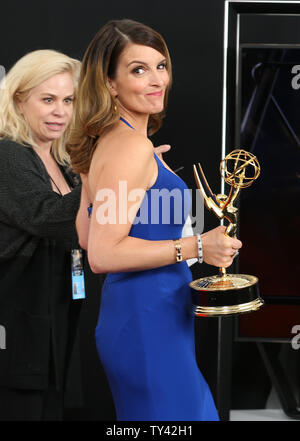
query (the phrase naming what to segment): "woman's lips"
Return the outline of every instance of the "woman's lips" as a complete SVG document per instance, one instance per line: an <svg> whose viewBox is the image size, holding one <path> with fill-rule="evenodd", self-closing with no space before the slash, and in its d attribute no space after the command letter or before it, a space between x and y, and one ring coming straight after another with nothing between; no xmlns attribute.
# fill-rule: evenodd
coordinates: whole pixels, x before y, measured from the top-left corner
<svg viewBox="0 0 300 441"><path fill-rule="evenodd" d="M160 91L156 92L148 93L147 95L151 96L155 96L160 97L164 94L163 93L162 91Z"/></svg>
<svg viewBox="0 0 300 441"><path fill-rule="evenodd" d="M51 122L47 122L45 123L49 129L54 131L58 131L62 130L65 126L65 123Z"/></svg>

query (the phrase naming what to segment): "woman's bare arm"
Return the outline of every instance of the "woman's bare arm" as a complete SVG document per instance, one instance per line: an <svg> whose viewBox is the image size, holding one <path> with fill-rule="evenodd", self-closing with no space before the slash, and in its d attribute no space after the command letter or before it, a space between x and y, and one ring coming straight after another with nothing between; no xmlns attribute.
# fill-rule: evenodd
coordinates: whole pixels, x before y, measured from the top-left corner
<svg viewBox="0 0 300 441"><path fill-rule="evenodd" d="M122 138L122 147L111 144L110 153L104 157L97 155L90 173L89 180L91 194L93 201L93 212L91 217L88 238L88 258L92 271L99 273L145 270L171 264L176 262L176 252L173 240L151 241L129 236L132 223L142 201L142 196L139 202L128 200L128 194L137 190L143 196L154 180L154 175L157 170L156 162L153 156L153 146L147 139L137 134ZM224 237L224 230L220 227L214 230L212 234L206 233L203 237L204 258L210 263L225 267L229 266L232 262L232 244L239 248L241 244L238 240ZM182 255L184 260L197 257L198 253L196 236L181 239L182 249ZM128 213L132 214L130 220Z"/></svg>
<svg viewBox="0 0 300 441"><path fill-rule="evenodd" d="M80 206L77 214L76 221L76 227L80 246L87 251L88 245L88 240L90 221L88 214L88 209L91 203L88 187L88 180L87 175L81 175L82 186L81 193Z"/></svg>

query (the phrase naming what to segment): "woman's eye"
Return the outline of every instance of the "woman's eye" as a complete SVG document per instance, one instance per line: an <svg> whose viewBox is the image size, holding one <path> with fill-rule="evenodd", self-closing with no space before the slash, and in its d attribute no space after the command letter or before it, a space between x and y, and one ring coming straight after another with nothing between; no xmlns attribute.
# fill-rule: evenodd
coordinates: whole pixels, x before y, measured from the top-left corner
<svg viewBox="0 0 300 441"><path fill-rule="evenodd" d="M65 103L69 104L73 103L74 99L75 98L67 98L63 101L65 101Z"/></svg>
<svg viewBox="0 0 300 441"><path fill-rule="evenodd" d="M134 67L133 72L137 74L142 74L144 72L144 68L141 66L135 68Z"/></svg>
<svg viewBox="0 0 300 441"><path fill-rule="evenodd" d="M53 99L50 97L46 97L48 98L44 98L43 100L45 103L49 103L53 102Z"/></svg>
<svg viewBox="0 0 300 441"><path fill-rule="evenodd" d="M164 63L160 63L158 66L159 71L160 70L162 70L166 69L167 65L165 62Z"/></svg>

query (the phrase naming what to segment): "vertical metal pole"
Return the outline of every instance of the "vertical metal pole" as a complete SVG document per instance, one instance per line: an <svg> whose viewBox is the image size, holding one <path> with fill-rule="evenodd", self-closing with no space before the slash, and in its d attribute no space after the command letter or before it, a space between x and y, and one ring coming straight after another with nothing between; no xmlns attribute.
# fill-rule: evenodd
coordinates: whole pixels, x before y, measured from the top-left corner
<svg viewBox="0 0 300 441"><path fill-rule="evenodd" d="M217 371L217 403L216 403L221 421L230 421L231 396L231 381L232 361L233 329L233 317L218 317L218 348Z"/></svg>
<svg viewBox="0 0 300 441"><path fill-rule="evenodd" d="M232 342L232 317L218 317L218 332L217 377L217 388L216 405L218 409L219 416L221 421L229 421L230 417L231 397L231 386ZM227 110L227 61L229 37L228 31L229 27L229 2L226 0L224 7L224 38L223 71L223 97L222 120L222 134L221 161L226 155L226 144ZM225 183L221 178L221 193L225 193Z"/></svg>

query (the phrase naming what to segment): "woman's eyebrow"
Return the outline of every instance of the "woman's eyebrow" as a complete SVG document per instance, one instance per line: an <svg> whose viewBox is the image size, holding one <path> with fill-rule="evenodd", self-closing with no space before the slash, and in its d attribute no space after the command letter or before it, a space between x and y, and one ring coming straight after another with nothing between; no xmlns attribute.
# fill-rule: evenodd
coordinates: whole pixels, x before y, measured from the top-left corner
<svg viewBox="0 0 300 441"><path fill-rule="evenodd" d="M49 92L42 92L41 95L49 96L52 97L56 97L57 95L53 93ZM66 97L73 97L74 95L74 93L69 93L71 94L66 95Z"/></svg>
<svg viewBox="0 0 300 441"><path fill-rule="evenodd" d="M132 64L139 64L148 65L148 63L144 61L136 60L131 61L130 63L128 63L127 67L128 67ZM161 64L161 63L166 61L166 58L164 58L159 62L156 64Z"/></svg>
<svg viewBox="0 0 300 441"><path fill-rule="evenodd" d="M130 63L128 63L127 67L128 67L132 64L142 64L147 65L147 63L143 61L135 60L131 61Z"/></svg>

